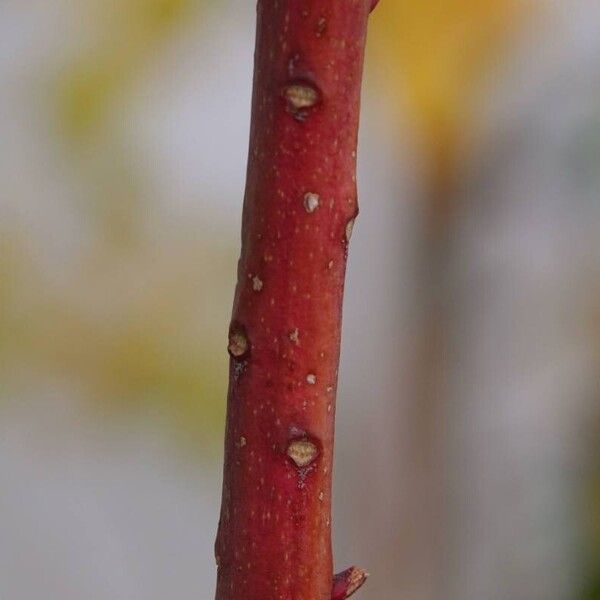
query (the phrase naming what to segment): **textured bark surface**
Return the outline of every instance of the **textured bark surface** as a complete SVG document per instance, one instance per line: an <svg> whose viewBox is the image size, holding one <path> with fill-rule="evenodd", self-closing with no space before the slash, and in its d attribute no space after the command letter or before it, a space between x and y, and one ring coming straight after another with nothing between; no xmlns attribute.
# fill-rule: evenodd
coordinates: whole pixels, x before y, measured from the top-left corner
<svg viewBox="0 0 600 600"><path fill-rule="evenodd" d="M331 546L331 480L335 406L343 292L347 253L354 220L358 212L355 173L360 90L366 27L372 0L259 0L249 158L242 227L242 246L229 340L230 368L222 506L216 545L218 572L216 600L328 600L346 597L354 590L342 588L344 572L333 581Z"/></svg>

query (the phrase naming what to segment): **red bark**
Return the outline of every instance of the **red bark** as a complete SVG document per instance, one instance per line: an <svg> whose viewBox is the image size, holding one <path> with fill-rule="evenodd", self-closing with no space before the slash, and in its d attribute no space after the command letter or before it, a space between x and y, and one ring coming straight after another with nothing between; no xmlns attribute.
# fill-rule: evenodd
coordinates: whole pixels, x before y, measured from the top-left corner
<svg viewBox="0 0 600 600"><path fill-rule="evenodd" d="M222 507L215 550L218 564L217 600L328 600L346 598L340 578L333 581L331 546L331 481L336 387L339 357L342 302L348 244L358 210L355 177L356 150L361 81L367 19L373 0L259 0L249 157L242 227L242 246L229 340L230 368Z"/></svg>

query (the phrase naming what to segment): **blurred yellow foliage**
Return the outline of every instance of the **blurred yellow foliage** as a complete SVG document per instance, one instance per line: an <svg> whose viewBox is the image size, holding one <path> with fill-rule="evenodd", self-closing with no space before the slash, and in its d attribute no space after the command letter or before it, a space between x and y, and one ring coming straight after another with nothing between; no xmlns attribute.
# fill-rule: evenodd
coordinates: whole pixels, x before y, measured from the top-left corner
<svg viewBox="0 0 600 600"><path fill-rule="evenodd" d="M59 278L42 271L36 262L31 241L5 240L0 271L5 277L1 289L0 326L1 388L11 396L29 392L36 394L36 386L58 381L82 395L108 416L117 408L161 416L185 438L206 447L208 441L213 442L223 420L227 361L221 325L226 323L229 310L222 301L232 283L230 275L236 261L232 250L207 241L195 240L192 232L178 230L179 238L144 244L127 253L116 253L101 245L81 256L76 265L64 269ZM211 291L202 282L207 280L213 283Z"/></svg>
<svg viewBox="0 0 600 600"><path fill-rule="evenodd" d="M44 272L37 258L45 253L17 224L8 236L2 236L0 304L0 355L3 359L0 379L3 389L22 390L57 379L110 416L131 410L163 417L180 435L207 448L222 430L227 377L227 359L224 342L235 262L233 245L219 243L217 236L200 237L196 234L202 223L177 223L172 229L156 223L148 229L151 201L141 184L145 176L132 161L119 119L129 92L140 81L169 42L185 26L194 10L203 6L202 0L83 0L70 6L72 21L90 30L79 49L68 58L55 84L60 140L78 151L68 154L71 170L83 187L82 202L72 208L86 222L86 241L75 260L52 275ZM21 376L24 364L29 375L24 381ZM208 290L203 282L212 281Z"/></svg>
<svg viewBox="0 0 600 600"><path fill-rule="evenodd" d="M94 24L95 37L90 40L89 48L65 68L59 86L59 103L60 121L68 137L79 141L96 132L104 123L103 119L132 82L160 50L161 44L183 24L194 8L198 8L202 0L123 0L117 3L106 0L87 0L77 4L78 18Z"/></svg>
<svg viewBox="0 0 600 600"><path fill-rule="evenodd" d="M399 107L408 108L421 131L433 160L450 161L460 145L473 103L475 85L511 31L523 17L525 5L523 0L428 0L422 3L410 0L381 1L372 16L370 32L371 68L384 86L384 93Z"/></svg>

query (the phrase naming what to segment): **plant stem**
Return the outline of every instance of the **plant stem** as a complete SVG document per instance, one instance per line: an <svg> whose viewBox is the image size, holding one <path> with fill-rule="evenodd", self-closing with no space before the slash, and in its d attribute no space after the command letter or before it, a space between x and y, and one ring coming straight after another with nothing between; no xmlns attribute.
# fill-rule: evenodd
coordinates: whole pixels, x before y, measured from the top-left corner
<svg viewBox="0 0 600 600"><path fill-rule="evenodd" d="M373 0L259 0L249 157L242 226L242 246L229 340L230 368L222 507L215 550L218 564L217 600L327 600L349 597L351 585L344 592L337 577L333 591L331 540L331 483L335 406L341 330L342 302L348 244L358 210L355 173L360 91L367 20Z"/></svg>

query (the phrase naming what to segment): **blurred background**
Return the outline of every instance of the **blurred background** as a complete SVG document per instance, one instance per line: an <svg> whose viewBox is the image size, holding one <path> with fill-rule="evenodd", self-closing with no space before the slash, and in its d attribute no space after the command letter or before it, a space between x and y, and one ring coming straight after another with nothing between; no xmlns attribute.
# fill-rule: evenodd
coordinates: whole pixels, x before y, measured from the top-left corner
<svg viewBox="0 0 600 600"><path fill-rule="evenodd" d="M359 151L360 214L351 249L346 300L336 448L334 544L338 568L358 563L372 574L360 598L389 600L600 600L600 5L594 0L383 0L371 18ZM0 0L0 562L1 600L211 600L214 590L213 542L218 518L227 364L225 340L235 280L248 135L254 25L253 0Z"/></svg>

